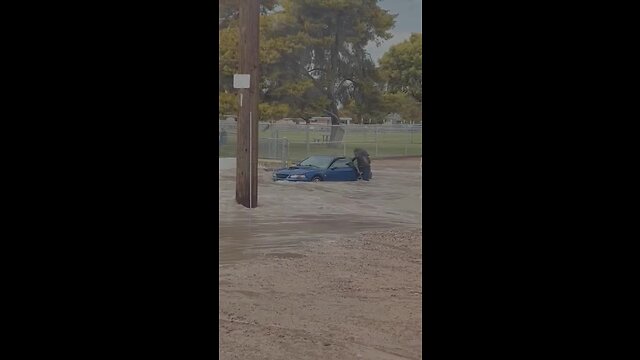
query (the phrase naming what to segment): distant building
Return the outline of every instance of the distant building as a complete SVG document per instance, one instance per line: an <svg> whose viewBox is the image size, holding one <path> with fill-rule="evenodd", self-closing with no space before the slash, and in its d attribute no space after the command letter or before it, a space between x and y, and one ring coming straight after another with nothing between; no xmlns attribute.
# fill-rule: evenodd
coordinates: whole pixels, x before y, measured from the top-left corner
<svg viewBox="0 0 640 360"><path fill-rule="evenodd" d="M313 117L310 119L310 123L321 125L331 125L331 117ZM340 119L340 123L343 124L349 125L351 123L352 119L352 118L345 117L341 117Z"/></svg>
<svg viewBox="0 0 640 360"><path fill-rule="evenodd" d="M281 123L281 122L289 124L293 123L294 124L298 124L302 122L304 122L304 120L300 118L284 118L275 122L277 123Z"/></svg>
<svg viewBox="0 0 640 360"><path fill-rule="evenodd" d="M329 117L314 117L310 118L310 124L325 125L330 125L331 123L331 118Z"/></svg>
<svg viewBox="0 0 640 360"><path fill-rule="evenodd" d="M236 122L237 120L237 116L235 115L223 115L219 117L219 121L224 122Z"/></svg>
<svg viewBox="0 0 640 360"><path fill-rule="evenodd" d="M285 118L283 119L282 119L275 121L275 124L282 125L294 125L298 123L300 119Z"/></svg>
<svg viewBox="0 0 640 360"><path fill-rule="evenodd" d="M399 114L395 113L390 113L385 117L384 122L385 125L391 125L404 123L402 118Z"/></svg>

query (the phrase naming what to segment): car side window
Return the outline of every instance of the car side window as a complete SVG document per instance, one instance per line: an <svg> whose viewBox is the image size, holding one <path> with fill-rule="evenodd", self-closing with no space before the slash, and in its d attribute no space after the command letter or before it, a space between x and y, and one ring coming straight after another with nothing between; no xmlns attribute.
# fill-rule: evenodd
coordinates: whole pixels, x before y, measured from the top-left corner
<svg viewBox="0 0 640 360"><path fill-rule="evenodd" d="M347 168L351 167L349 165L350 161L347 159L338 159L340 160L336 160L331 166L331 168Z"/></svg>

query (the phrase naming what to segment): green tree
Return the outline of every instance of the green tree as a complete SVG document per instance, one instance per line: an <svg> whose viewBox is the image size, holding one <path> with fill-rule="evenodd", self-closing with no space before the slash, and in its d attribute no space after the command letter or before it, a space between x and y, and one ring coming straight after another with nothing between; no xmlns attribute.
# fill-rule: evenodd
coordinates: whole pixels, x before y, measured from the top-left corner
<svg viewBox="0 0 640 360"><path fill-rule="evenodd" d="M384 94L382 100L383 103L382 107L386 113L398 113L405 121L422 122L422 104L413 97L412 96L402 92L393 93L389 92Z"/></svg>
<svg viewBox="0 0 640 360"><path fill-rule="evenodd" d="M408 40L393 46L383 55L380 61L380 71L387 91L393 93L402 92L412 97L418 102L422 103L422 34L412 34Z"/></svg>
<svg viewBox="0 0 640 360"><path fill-rule="evenodd" d="M350 98L344 103L343 112L350 115L353 119L355 123L378 123L382 121L387 113L387 107L384 100L384 96L375 81L369 81L365 82L358 82L351 93Z"/></svg>
<svg viewBox="0 0 640 360"><path fill-rule="evenodd" d="M238 97L234 94L230 93L220 92L219 95L219 116L226 115L237 115L239 108Z"/></svg>
<svg viewBox="0 0 640 360"><path fill-rule="evenodd" d="M238 48L239 34L238 21L239 9L237 0L219 0L219 14L220 18L219 27L219 102L220 112L227 112L224 114L237 114L238 108L237 91L232 87L233 79L233 74L238 73L239 60L238 55ZM261 26L265 21L266 16L272 12L277 4L277 0L260 0L261 10L262 15ZM262 45L260 57L261 61L271 58L274 60L272 55L267 52L268 48ZM264 29L261 29L261 43L265 42L264 35Z"/></svg>
<svg viewBox="0 0 640 360"><path fill-rule="evenodd" d="M237 19L239 14L239 7L238 0L219 0L219 29L221 29L229 26L232 20ZM277 0L260 0L260 8L262 14L267 14L274 9L278 2Z"/></svg>
<svg viewBox="0 0 640 360"><path fill-rule="evenodd" d="M259 104L259 116L260 120L272 121L276 121L283 118L287 116L289 112L289 108L286 104L274 103L269 103L263 102Z"/></svg>
<svg viewBox="0 0 640 360"><path fill-rule="evenodd" d="M376 84L378 80L375 64L365 50L366 45L372 41L378 41L390 38L395 16L380 8L377 0L281 0L279 9L273 7L261 16L260 31L260 56L261 100L263 110L272 113L261 118L283 115L286 104L287 115L308 121L310 117L325 114L331 116L333 124L339 124L339 106L349 113L355 112L356 117L381 117L383 102L381 89ZM225 93L236 93L232 86L232 77L238 67L238 23L230 14L227 26L219 29L219 64L220 80L219 89L222 97L229 97ZM339 140L336 131L332 129L331 140ZM228 6L233 7L233 1L227 0Z"/></svg>
<svg viewBox="0 0 640 360"><path fill-rule="evenodd" d="M285 49L284 44L288 45L287 51L278 51L278 61L272 64L271 73L272 96L281 96L291 102L298 101L296 108L312 108L331 117L333 124L339 124L339 106L349 101L358 93L362 96L368 93L364 90L372 80L372 75L375 71L375 65L365 48L369 42L387 39L391 37L389 30L394 26L395 16L380 8L377 0L281 0L282 11L272 14L272 24L267 28L269 41L282 45L281 49ZM285 90L293 83L301 83L304 79L306 87L302 94ZM339 133L337 129L332 129L331 139L336 141Z"/></svg>

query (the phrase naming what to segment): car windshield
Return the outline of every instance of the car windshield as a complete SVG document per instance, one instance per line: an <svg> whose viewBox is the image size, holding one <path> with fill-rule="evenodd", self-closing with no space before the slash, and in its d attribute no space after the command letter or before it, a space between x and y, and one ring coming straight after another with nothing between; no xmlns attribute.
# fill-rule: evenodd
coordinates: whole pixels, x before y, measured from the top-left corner
<svg viewBox="0 0 640 360"><path fill-rule="evenodd" d="M333 159L334 158L323 156L311 156L300 163L301 166L307 166L325 169L329 166Z"/></svg>

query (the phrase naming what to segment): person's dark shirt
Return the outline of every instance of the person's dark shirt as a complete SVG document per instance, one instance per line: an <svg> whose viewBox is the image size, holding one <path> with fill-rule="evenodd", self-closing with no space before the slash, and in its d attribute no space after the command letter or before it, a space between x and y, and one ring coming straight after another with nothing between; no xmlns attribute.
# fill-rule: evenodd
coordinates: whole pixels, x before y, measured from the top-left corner
<svg viewBox="0 0 640 360"><path fill-rule="evenodd" d="M356 165L358 169L362 169L369 168L370 166L370 160L366 157L361 156L357 156L352 159L352 160Z"/></svg>

